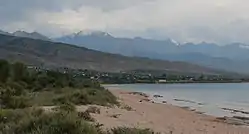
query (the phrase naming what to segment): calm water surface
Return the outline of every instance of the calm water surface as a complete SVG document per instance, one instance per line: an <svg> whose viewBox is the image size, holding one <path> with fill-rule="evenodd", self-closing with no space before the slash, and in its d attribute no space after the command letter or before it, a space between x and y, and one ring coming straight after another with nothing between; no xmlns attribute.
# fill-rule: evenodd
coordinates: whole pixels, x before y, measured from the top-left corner
<svg viewBox="0 0 249 134"><path fill-rule="evenodd" d="M183 107L189 107L205 113L210 115L219 116L244 116L249 117L249 115L240 113L233 113L230 111L226 111L221 108L227 108L240 110L249 112L249 83L231 83L221 84L217 83L215 84L141 84L107 85L104 87L108 88L116 88L125 90L143 92L148 94L152 96L155 95L162 95L164 98L156 98L158 99L152 98L157 102L166 101L171 104ZM175 99L185 100L183 101L176 101Z"/></svg>

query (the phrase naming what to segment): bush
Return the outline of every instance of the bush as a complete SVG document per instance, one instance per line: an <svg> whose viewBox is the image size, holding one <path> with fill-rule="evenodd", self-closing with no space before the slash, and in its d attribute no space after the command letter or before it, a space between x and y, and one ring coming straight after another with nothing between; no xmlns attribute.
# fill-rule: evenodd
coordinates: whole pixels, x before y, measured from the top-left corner
<svg viewBox="0 0 249 134"><path fill-rule="evenodd" d="M156 133L149 129L143 129L133 128L121 127L117 127L119 128L114 128L110 130L112 131L107 133L112 134L158 134L160 133Z"/></svg>
<svg viewBox="0 0 249 134"><path fill-rule="evenodd" d="M16 109L21 108L25 108L30 106L29 101L28 103L29 99L27 97L23 96L12 96L8 104L4 105L8 108Z"/></svg>
<svg viewBox="0 0 249 134"><path fill-rule="evenodd" d="M133 108L125 104L122 106L121 105L121 109L124 109L128 111L132 111L133 109Z"/></svg>
<svg viewBox="0 0 249 134"><path fill-rule="evenodd" d="M85 111L87 112L96 114L100 114L100 108L99 108L95 106L89 106L87 110Z"/></svg>
<svg viewBox="0 0 249 134"><path fill-rule="evenodd" d="M94 122L95 120L90 114L90 113L86 111L84 112L78 112L78 116L83 119L87 121Z"/></svg>
<svg viewBox="0 0 249 134"><path fill-rule="evenodd" d="M30 120L27 120L27 122L20 125L20 127L16 130L20 130L15 133L33 133L37 131L39 132L51 134L60 134L58 133L64 134L62 133L71 134L80 134L87 133L92 134L97 133L94 128L95 127L91 126L82 120L78 119L79 118L72 113L55 113L50 115L46 114L45 114L37 118L34 118Z"/></svg>
<svg viewBox="0 0 249 134"><path fill-rule="evenodd" d="M119 105L119 102L117 100L116 96L115 96L109 91L105 89L90 89L92 88L86 90L89 95L89 99L92 105L93 104L99 105L103 106L106 106Z"/></svg>
<svg viewBox="0 0 249 134"><path fill-rule="evenodd" d="M10 133L14 133L13 129L18 126L20 122L26 120L24 119L28 119L32 117L35 117L39 116L43 114L43 110L42 109L34 108L31 108L27 109L15 109L17 110L9 109L4 109L0 110L0 133L6 133L6 134Z"/></svg>
<svg viewBox="0 0 249 134"><path fill-rule="evenodd" d="M65 103L67 104L63 104L56 108L55 110L58 111L73 112L77 111L76 110L75 106L74 105L70 103Z"/></svg>
<svg viewBox="0 0 249 134"><path fill-rule="evenodd" d="M0 101L1 99L1 107L4 108L9 108L14 109L25 108L30 106L29 102L29 98L28 98L24 96L8 96L3 98L1 97Z"/></svg>
<svg viewBox="0 0 249 134"><path fill-rule="evenodd" d="M102 124L98 124L92 125L85 121L93 121L93 119L88 112L78 112L80 113L75 112L59 111L50 113L44 112L44 110L37 108L30 108L26 109L22 109L12 110L0 109L0 133L3 134L156 134L156 133L148 129L129 128L123 127L114 128L107 132L104 132L101 128Z"/></svg>
<svg viewBox="0 0 249 134"><path fill-rule="evenodd" d="M0 81L0 104L1 108L24 108L29 106L29 98L31 98L31 103L39 105L47 105L64 104L68 102L77 105L82 105L93 104L107 106L114 105L118 105L117 99L114 95L107 90L100 86L99 82L87 78L83 78L72 72L66 73L62 73L58 71L44 70L28 69L24 64L20 63L9 64L7 61L1 60L0 63L0 72L1 76ZM48 96L44 96L48 94L52 95L52 97ZM47 91L49 93L42 94ZM37 94L39 96L33 96Z"/></svg>
<svg viewBox="0 0 249 134"><path fill-rule="evenodd" d="M7 87L12 89L13 90L13 94L16 95L21 95L25 93L25 85L26 87L25 83L23 83L19 82L19 83L11 81L8 81L6 84Z"/></svg>
<svg viewBox="0 0 249 134"><path fill-rule="evenodd" d="M45 113L38 110L34 111L35 110L22 110L21 112L18 110L9 110L5 111L1 111L0 116L0 133L13 134L98 134L96 128L83 120L81 120L75 112L63 112L63 111L52 113Z"/></svg>
<svg viewBox="0 0 249 134"><path fill-rule="evenodd" d="M64 91L60 91L63 93L58 97L52 100L56 104L64 104L68 102L69 102L76 105L82 105L93 104L105 106L116 105L118 105L118 102L116 97L111 93L107 90L101 89L72 89L68 88L70 89L64 89Z"/></svg>

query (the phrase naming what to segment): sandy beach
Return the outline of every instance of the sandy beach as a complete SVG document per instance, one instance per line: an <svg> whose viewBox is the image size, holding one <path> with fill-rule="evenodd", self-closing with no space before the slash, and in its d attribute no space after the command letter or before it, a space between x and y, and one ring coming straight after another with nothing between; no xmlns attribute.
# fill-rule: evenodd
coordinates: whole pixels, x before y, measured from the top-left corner
<svg viewBox="0 0 249 134"><path fill-rule="evenodd" d="M125 91L112 89L111 92L118 97L121 103L121 107L110 108L104 107L100 107L101 113L92 115L99 123L104 125L103 128L107 129L119 126L135 127L142 128L149 128L157 132L161 132L163 134L249 134L249 128L242 126L238 126L225 123L215 117L210 116L206 115L168 104L159 104L149 101L147 97L143 95ZM84 107L78 107L82 109L86 109Z"/></svg>

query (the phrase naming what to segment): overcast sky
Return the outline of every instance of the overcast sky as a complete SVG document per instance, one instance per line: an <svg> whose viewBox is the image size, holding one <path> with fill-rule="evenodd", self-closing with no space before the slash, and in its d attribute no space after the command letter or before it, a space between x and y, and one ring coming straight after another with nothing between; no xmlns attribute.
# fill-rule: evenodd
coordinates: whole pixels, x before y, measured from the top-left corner
<svg viewBox="0 0 249 134"><path fill-rule="evenodd" d="M16 30L37 31L50 36L59 36L82 30L98 30L105 31L117 36L129 36L127 37L139 36L163 39L169 37L181 42L198 42L202 41L223 43L240 42L249 43L249 0L0 0L0 29L11 32Z"/></svg>

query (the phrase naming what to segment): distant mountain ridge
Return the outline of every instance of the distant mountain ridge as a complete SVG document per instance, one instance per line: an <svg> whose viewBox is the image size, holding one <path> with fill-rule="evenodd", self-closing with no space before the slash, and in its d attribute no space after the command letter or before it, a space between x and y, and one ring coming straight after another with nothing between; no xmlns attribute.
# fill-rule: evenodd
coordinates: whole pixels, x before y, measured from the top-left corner
<svg viewBox="0 0 249 134"><path fill-rule="evenodd" d="M117 72L122 71L126 71L139 69L148 70L163 70L166 72L190 73L207 74L213 74L217 75L222 74L228 74L227 72L221 71L183 62L174 62L159 60L154 60L146 58L130 57L114 54L106 53L89 49L83 47L79 47L62 43L58 43L19 37L3 35L0 35L0 58L7 59L11 61L20 61L24 62L29 65L43 66L48 67L65 67L79 69L88 69L100 71Z"/></svg>
<svg viewBox="0 0 249 134"><path fill-rule="evenodd" d="M35 32L31 33L28 33L24 31L18 31L14 34L10 34L6 32L0 31L0 33L8 35L12 35L22 37L50 41L66 43L84 47L91 49L115 54L119 54L127 56L140 57L146 57L154 59L168 60L173 61L180 61L187 62L203 66L225 70L230 71L241 73L249 73L249 57L246 55L249 55L249 46L245 44L241 43L234 43L223 46L216 45L218 44L202 42L197 44L189 43L181 44L172 39L162 40L145 39L140 37L132 38L120 38L114 37L107 32L86 30L88 31L82 31L58 38L52 40L45 36Z"/></svg>
<svg viewBox="0 0 249 134"><path fill-rule="evenodd" d="M159 59L175 61L183 61L214 68L220 69L224 69L228 71L233 71L241 73L249 73L249 57L246 56L249 55L249 48L246 44L238 43L229 44L224 46L220 46L216 44L203 42L198 44L190 43L180 44L175 41L171 39L165 40L160 40L144 39L139 37L135 38L118 38L114 37L107 33L103 32L96 32L102 34L95 34L94 32L85 34L82 34L83 32L79 32L80 34L74 34L54 39L55 41L77 45L100 51L112 53L125 55L126 56L130 56L147 57L155 59Z"/></svg>
<svg viewBox="0 0 249 134"><path fill-rule="evenodd" d="M11 34L18 37L30 38L35 39L45 40L47 41L51 40L47 37L37 32L33 32L29 33L24 31L17 31Z"/></svg>
<svg viewBox="0 0 249 134"><path fill-rule="evenodd" d="M7 35L12 35L10 33L0 30L0 34Z"/></svg>
<svg viewBox="0 0 249 134"><path fill-rule="evenodd" d="M31 33L24 31L18 31L11 33L0 30L0 34L14 36L27 38L36 39L48 41L52 40L51 39L37 32L31 32Z"/></svg>

